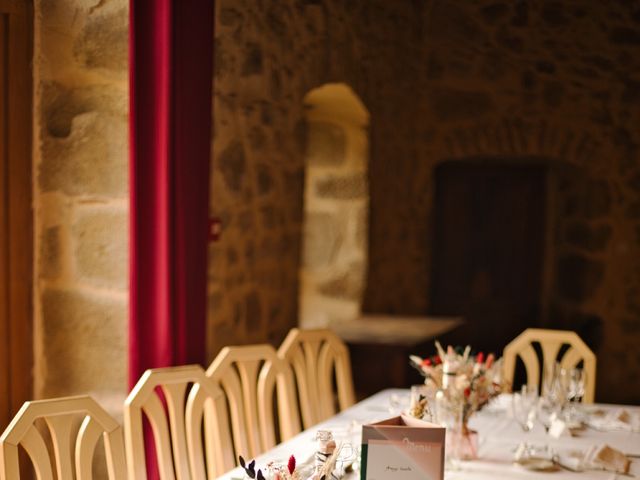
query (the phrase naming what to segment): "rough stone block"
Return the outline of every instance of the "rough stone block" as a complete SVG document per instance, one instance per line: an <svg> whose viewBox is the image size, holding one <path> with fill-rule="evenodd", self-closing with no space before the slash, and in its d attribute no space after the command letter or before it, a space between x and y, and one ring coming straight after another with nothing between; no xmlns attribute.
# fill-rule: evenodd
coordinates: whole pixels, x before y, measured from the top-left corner
<svg viewBox="0 0 640 480"><path fill-rule="evenodd" d="M251 42L245 45L244 60L242 71L242 76L256 75L261 74L263 70L263 54L261 45Z"/></svg>
<svg viewBox="0 0 640 480"><path fill-rule="evenodd" d="M345 162L346 142L345 133L342 128L334 124L323 122L312 122L308 128L308 143L306 157L309 165L314 166L336 166L341 165Z"/></svg>
<svg viewBox="0 0 640 480"><path fill-rule="evenodd" d="M261 332L264 324L262 316L262 309L260 297L257 291L253 290L246 294L244 304L244 309L246 321L245 325L249 333Z"/></svg>
<svg viewBox="0 0 640 480"><path fill-rule="evenodd" d="M227 187L233 192L238 193L241 191L246 172L246 160L243 145L238 141L233 141L219 154L219 167Z"/></svg>
<svg viewBox="0 0 640 480"><path fill-rule="evenodd" d="M224 26L231 27L236 27L242 22L243 16L236 8L223 8L220 10L219 19L220 23Z"/></svg>
<svg viewBox="0 0 640 480"><path fill-rule="evenodd" d="M542 9L541 16L546 24L552 27L562 27L568 25L569 19L565 9L565 5L561 2L557 1L550 1L545 3Z"/></svg>
<svg viewBox="0 0 640 480"><path fill-rule="evenodd" d="M265 148L267 144L268 140L266 136L265 132L263 128L259 126L253 126L250 130L248 135L249 143L251 147L254 151L259 151Z"/></svg>
<svg viewBox="0 0 640 480"><path fill-rule="evenodd" d="M88 16L87 21L82 31L75 41L73 48L74 55L81 64L89 68L103 68L126 75L128 60L128 28L129 24L128 9L125 4L124 8L106 10L103 14L101 9Z"/></svg>
<svg viewBox="0 0 640 480"><path fill-rule="evenodd" d="M431 10L430 17L431 32L430 36L434 42L450 42L454 44L479 44L486 40L486 35L481 27L470 12L465 11L460 5L451 3L441 4L436 3Z"/></svg>
<svg viewBox="0 0 640 480"><path fill-rule="evenodd" d="M61 260L62 248L60 234L61 234L59 225L54 227L46 228L43 232L40 239L40 252L39 261L40 259L39 272L41 277L49 279L57 278L60 274L62 270Z"/></svg>
<svg viewBox="0 0 640 480"><path fill-rule="evenodd" d="M362 297L364 277L364 270L362 264L352 264L346 272L343 272L331 279L322 283L318 287L319 292L326 296L340 299L360 301Z"/></svg>
<svg viewBox="0 0 640 480"><path fill-rule="evenodd" d="M69 195L78 195L87 194L111 197L122 196L127 193L128 138L126 117L114 116L92 112L78 115L73 118L71 132L67 138L45 138L42 150L42 160L39 166L38 177L39 185L43 192L54 191L61 191Z"/></svg>
<svg viewBox="0 0 640 480"><path fill-rule="evenodd" d="M126 120L128 113L128 96L126 90L120 87L109 85L94 85L78 87L71 87L58 82L41 82L41 94L42 98L41 119L47 135L57 138L67 138L71 133L73 119L82 113L95 112L121 117Z"/></svg>
<svg viewBox="0 0 640 480"><path fill-rule="evenodd" d="M42 123L48 135L58 138L64 138L70 135L73 118L80 114L94 109L85 98L78 98L77 90L72 90L57 82L45 82L41 85L42 105L41 115L42 117Z"/></svg>
<svg viewBox="0 0 640 480"><path fill-rule="evenodd" d="M318 179L315 186L315 190L318 196L324 198L330 198L342 200L347 200L363 198L368 195L366 177L364 173L358 173L341 176L333 176L326 178Z"/></svg>
<svg viewBox="0 0 640 480"><path fill-rule="evenodd" d="M582 223L575 223L567 227L565 235L567 241L572 245L591 251L602 251L607 245L611 236L612 228L608 225L604 225L596 227L590 227L589 225Z"/></svg>
<svg viewBox="0 0 640 480"><path fill-rule="evenodd" d="M260 208L262 224L265 230L274 230L284 225L284 220L282 210L277 208L272 205L266 205Z"/></svg>
<svg viewBox="0 0 640 480"><path fill-rule="evenodd" d="M45 289L41 297L42 313L42 337L43 359L45 374L45 387L43 395L48 397L85 393L93 391L124 391L126 387L126 371L127 357L126 353L127 335L126 324L127 314L126 301L76 291L56 289Z"/></svg>
<svg viewBox="0 0 640 480"><path fill-rule="evenodd" d="M342 231L339 220L333 215L325 213L308 213L304 230L304 266L310 269L314 269L327 266L333 261L343 239Z"/></svg>
<svg viewBox="0 0 640 480"><path fill-rule="evenodd" d="M449 88L440 88L431 92L430 96L433 111L437 118L445 121L466 120L488 114L493 109L493 102L491 96L485 92L481 91L470 91L456 90Z"/></svg>
<svg viewBox="0 0 640 480"><path fill-rule="evenodd" d="M612 196L609 184L606 180L597 179L590 182L587 186L584 198L585 206L585 213L588 218L598 218L606 215L610 212L612 204Z"/></svg>
<svg viewBox="0 0 640 480"><path fill-rule="evenodd" d="M355 243L357 248L358 248L365 252L368 246L369 234L368 222L369 220L369 211L368 204L364 207L359 209L357 214L356 221Z"/></svg>
<svg viewBox="0 0 640 480"><path fill-rule="evenodd" d="M128 213L122 209L92 208L86 207L79 210L72 229L73 235L74 253L79 276L96 286L123 289L127 288L128 256Z"/></svg>
<svg viewBox="0 0 640 480"><path fill-rule="evenodd" d="M257 190L258 194L263 195L268 194L273 188L274 178L273 180L273 175L269 166L264 164L259 164L257 167Z"/></svg>

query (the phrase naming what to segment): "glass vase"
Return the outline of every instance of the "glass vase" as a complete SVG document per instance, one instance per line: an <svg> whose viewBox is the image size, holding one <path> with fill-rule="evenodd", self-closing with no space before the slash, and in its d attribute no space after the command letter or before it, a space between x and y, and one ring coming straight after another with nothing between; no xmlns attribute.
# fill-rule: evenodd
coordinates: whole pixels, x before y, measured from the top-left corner
<svg viewBox="0 0 640 480"><path fill-rule="evenodd" d="M478 459L478 434L476 431L469 429L467 422L468 416L464 416L464 402L454 398L450 398L444 391L439 391L436 395L437 413L437 422L446 428L445 458L447 468L452 469L458 469L460 461Z"/></svg>
<svg viewBox="0 0 640 480"><path fill-rule="evenodd" d="M458 428L447 430L447 437L446 448L449 452L449 456L453 462L465 461L470 460L474 460L478 458L478 432L474 430L469 429L466 424L460 424Z"/></svg>

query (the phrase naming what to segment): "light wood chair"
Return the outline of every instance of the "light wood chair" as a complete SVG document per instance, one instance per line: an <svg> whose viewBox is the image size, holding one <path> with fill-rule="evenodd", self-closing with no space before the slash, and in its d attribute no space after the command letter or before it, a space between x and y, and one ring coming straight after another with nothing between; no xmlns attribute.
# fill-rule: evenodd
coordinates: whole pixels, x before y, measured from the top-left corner
<svg viewBox="0 0 640 480"><path fill-rule="evenodd" d="M228 443L229 451L225 452L225 465L232 469L236 464L235 459L237 455L252 458L274 447L278 441L287 440L301 431L299 416L292 371L286 363L278 357L274 348L268 344L227 347L223 348L207 370L207 376L224 391L226 398L227 415L231 422L232 437ZM274 396L277 401L277 421L274 406ZM235 456L230 450L231 445L235 450ZM276 424L279 428L279 437L276 431Z"/></svg>
<svg viewBox="0 0 640 480"><path fill-rule="evenodd" d="M578 335L572 331L537 329L530 328L526 330L517 337L506 346L503 353L503 372L506 379L513 382L517 356L521 358L525 366L527 377L527 385L537 389L546 372L552 372L556 362L560 362L561 367L567 369L574 368L582 361L584 370L586 374L583 402L588 403L593 403L595 394L596 376L596 358L594 354ZM542 352L542 374L539 360L533 345L538 343ZM559 360L558 355L563 345L570 346Z"/></svg>
<svg viewBox="0 0 640 480"><path fill-rule="evenodd" d="M124 415L125 435L129 480L147 480L143 424L143 414L148 418L153 436L159 473L161 480L193 480L214 479L229 469L222 466L221 453L216 450L224 437L224 425L218 425L216 412L222 400L222 392L214 386L198 364L146 370L125 401Z"/></svg>
<svg viewBox="0 0 640 480"><path fill-rule="evenodd" d="M95 400L87 396L78 396L25 402L0 438L0 479L5 480L20 480L19 455L19 446L23 447L30 459L39 480L89 480L93 478L92 463L99 438L103 437L108 475L110 480L121 480L126 478L125 453L121 427ZM38 419L44 420L50 435L50 441L45 437L35 424ZM74 428L77 424L76 420L84 416L79 429ZM47 444L51 442L54 459L52 459Z"/></svg>
<svg viewBox="0 0 640 480"><path fill-rule="evenodd" d="M337 335L328 329L304 330L295 328L290 331L278 351L278 355L291 365L295 374L304 427L308 428L336 414L336 389L339 410L349 407L355 403L355 398L350 359L347 347Z"/></svg>

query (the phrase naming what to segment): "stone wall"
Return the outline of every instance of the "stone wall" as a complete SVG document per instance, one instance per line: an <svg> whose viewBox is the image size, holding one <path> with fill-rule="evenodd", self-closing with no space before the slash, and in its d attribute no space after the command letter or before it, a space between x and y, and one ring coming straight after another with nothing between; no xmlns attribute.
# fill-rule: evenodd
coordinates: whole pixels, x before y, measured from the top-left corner
<svg viewBox="0 0 640 480"><path fill-rule="evenodd" d="M637 51L640 40L639 11L629 3L539 2L481 2L434 2L421 18L424 38L420 55L422 63L414 73L421 97L416 103L417 126L414 157L395 157L399 167L390 172L383 157L373 150L371 168L371 258L366 307L373 311L418 313L428 308L430 260L427 256L432 207L433 167L442 160L492 156L516 160L529 157L546 158L557 182L553 211L552 251L550 255L549 326L572 328L601 319L597 398L606 401L639 402L640 357L635 347L640 341L640 315L637 298L640 287L640 239L638 235L639 161L640 82ZM387 232L402 210L411 220L399 227L403 235L391 235ZM388 195L406 189L406 195Z"/></svg>
<svg viewBox="0 0 640 480"><path fill-rule="evenodd" d="M212 359L223 345L266 341L277 345L298 321L298 303L303 215L303 189L305 176L306 124L304 105L305 96L316 87L333 82L346 83L371 113L371 131L390 133L380 149L390 148L397 157L408 156L413 148L412 112L404 107L412 102L406 95L406 87L412 84L409 65L420 66L413 54L421 33L412 26L415 9L410 2L390 2L386 0L330 1L300 1L256 2L252 0L218 0L216 4L215 70L214 81L214 127L211 193L211 212L222 219L222 239L210 246L208 352Z"/></svg>
<svg viewBox="0 0 640 480"><path fill-rule="evenodd" d="M37 398L90 393L119 417L127 388L126 366L128 231L127 124L128 106L128 2L124 0L40 0L35 2L34 101L34 192L36 257L35 274L35 393Z"/></svg>
<svg viewBox="0 0 640 480"><path fill-rule="evenodd" d="M300 257L305 144L303 102L307 91L328 82L343 82L353 88L370 113L370 200L369 257L365 310L372 313L423 314L429 310L430 240L434 168L440 161L476 157L545 158L554 168L562 188L554 204L556 223L550 260L550 325L569 327L578 319L600 318L603 322L599 360L598 396L599 400L637 402L640 398L640 357L635 347L640 341L640 253L638 132L640 92L637 49L640 42L639 12L632 2L508 1L389 2L384 0L255 2L248 0L217 1L215 99L211 211L223 219L222 240L211 247L209 352L212 357L224 344L263 341L279 342L288 329L297 323L298 266Z"/></svg>
<svg viewBox="0 0 640 480"><path fill-rule="evenodd" d="M370 254L366 308L373 313L422 314L429 310L429 246L434 166L443 160L478 156L543 157L558 166L559 195L555 204L557 222L553 239L551 308L555 324L570 327L574 318L600 318L605 322L599 358L598 398L614 401L639 401L640 327L640 169L638 164L640 83L637 51L640 40L640 15L632 2L476 1L423 2L376 0L286 0L270 2L219 0L216 4L214 131L211 212L223 220L222 239L210 247L208 344L210 358L225 344L267 341L277 344L297 321L305 170L306 128L304 98L312 89L329 82L344 82L352 88L370 112ZM127 208L127 2L123 0L36 0L34 187L36 252L36 393L40 396L93 392L108 401L126 390Z"/></svg>

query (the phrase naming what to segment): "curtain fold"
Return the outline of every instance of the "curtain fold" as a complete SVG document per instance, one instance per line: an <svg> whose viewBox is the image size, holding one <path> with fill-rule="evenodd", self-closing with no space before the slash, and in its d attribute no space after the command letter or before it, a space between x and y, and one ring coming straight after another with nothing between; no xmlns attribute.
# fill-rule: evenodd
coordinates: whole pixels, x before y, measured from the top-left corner
<svg viewBox="0 0 640 480"><path fill-rule="evenodd" d="M147 368L205 362L207 253L213 57L213 34L214 6L212 0L130 0L130 79L130 224L129 383L132 387Z"/></svg>

